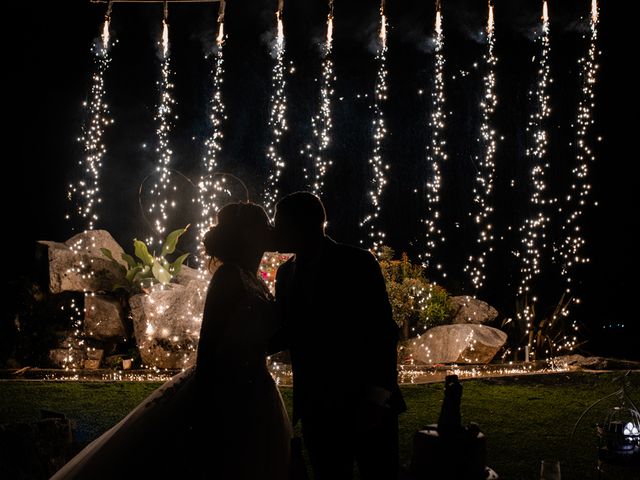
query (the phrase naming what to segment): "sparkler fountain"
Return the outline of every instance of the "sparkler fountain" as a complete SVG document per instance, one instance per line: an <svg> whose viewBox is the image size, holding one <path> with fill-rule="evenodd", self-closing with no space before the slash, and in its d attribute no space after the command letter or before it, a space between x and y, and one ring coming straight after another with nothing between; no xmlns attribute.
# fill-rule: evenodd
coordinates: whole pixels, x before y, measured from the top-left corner
<svg viewBox="0 0 640 480"><path fill-rule="evenodd" d="M111 3L109 3L101 33L100 42L93 46L95 70L92 76L91 99L89 103L85 102L89 114L87 123L83 128L83 134L78 140L83 143L85 157L78 162L83 175L77 183L69 185L68 196L69 200L76 199L76 212L85 222L84 229L93 230L99 218L96 206L101 203L100 176L103 159L106 153L106 147L103 142L104 128L114 122L109 116L108 106L105 102L105 91L104 77L111 62L110 49L110 39ZM69 213L65 218L70 219Z"/></svg>
<svg viewBox="0 0 640 480"><path fill-rule="evenodd" d="M222 95L222 90L224 71L224 59L223 50L225 38L224 27L225 1L221 0L219 7L217 22L218 29L216 39L215 62L212 75L212 94L210 102L209 118L211 122L212 130L210 137L205 141L206 152L203 159L203 171L198 186L198 201L201 208L201 216L198 225L198 243L200 250L199 260L201 270L205 269L204 253L201 241L207 231L215 222L215 215L218 209L217 199L222 188L222 181L216 180L215 173L217 166L217 157L222 148L221 142L223 137L222 122L226 119L225 108Z"/></svg>
<svg viewBox="0 0 640 480"><path fill-rule="evenodd" d="M271 140L267 150L266 157L271 169L267 181L263 196L265 208L269 215L273 215L275 204L279 196L278 188L280 177L285 166L285 162L279 150L279 146L282 136L287 129L286 114L287 101L285 91L286 84L284 58L285 48L285 42L282 16L284 0L279 0L276 16L277 32L273 52L275 56L275 62L272 73L272 90L270 114L268 124L271 131Z"/></svg>
<svg viewBox="0 0 640 480"><path fill-rule="evenodd" d="M372 171L372 188L368 193L372 212L366 215L360 223L360 227L367 229L367 242L361 239L360 243L364 246L368 245L374 253L378 253L384 242L385 234L378 225L378 220L381 209L381 196L387 181L386 175L389 165L385 163L382 152L383 142L387 133L382 105L387 99L387 69L386 64L387 42L387 32L388 26L385 11L385 0L381 0L380 13L379 48L376 57L378 66L373 107L374 116L373 125L373 151L369 161Z"/></svg>
<svg viewBox="0 0 640 480"><path fill-rule="evenodd" d="M330 138L332 127L332 109L333 85L335 81L332 56L333 26L333 0L329 0L329 12L327 18L326 37L323 47L322 77L320 87L319 112L312 117L312 128L314 140L314 146L308 145L307 149L314 171L314 179L310 178L309 173L305 170L305 177L309 183L310 190L315 194L320 195L324 186L324 179L327 173L327 169L332 165L332 161L327 158L327 150L330 144Z"/></svg>
<svg viewBox="0 0 640 480"><path fill-rule="evenodd" d="M83 126L83 134L78 140L83 143L84 157L78 162L81 169L81 177L75 184L70 184L67 196L70 201L75 199L75 214L84 221L83 230L90 232L94 230L99 217L96 207L101 203L100 174L107 149L103 141L105 127L115 122L109 116L109 110L104 98L106 93L104 77L111 62L110 49L112 43L110 37L110 27L112 8L111 1L107 8L99 42L93 45L95 69L92 78L90 101L83 104L89 111L87 124ZM87 238L80 236L69 247L76 259L66 273L88 279L94 275L91 260L87 261L82 255L94 246L95 238L90 234ZM76 298L71 298L67 306L63 305L61 309L69 313L72 343L82 347L85 341L80 337L83 321L83 311ZM75 358L73 345L69 344L64 364L66 371L78 367L80 360ZM84 291L84 295L93 295L93 293ZM67 214L66 219L71 221L71 215Z"/></svg>
<svg viewBox="0 0 640 480"><path fill-rule="evenodd" d="M169 44L168 3L164 2L164 8L163 29L161 42L162 52L161 79L158 83L160 88L160 100L156 116L159 125L156 131L158 142L156 150L158 154L158 162L156 168L157 179L150 192L153 199L148 212L154 216L153 223L154 234L158 236L157 240L152 236L148 238L147 244L153 244L165 234L169 213L169 209L175 207L176 203L170 197L175 188L171 184L171 170L170 166L173 153L169 143L169 134L171 130L171 124L170 120L175 102L171 93L174 86L171 81L171 68Z"/></svg>
<svg viewBox="0 0 640 480"><path fill-rule="evenodd" d="M568 293L570 291L571 277L571 270L577 264L588 263L589 259L580 252L585 244L585 240L582 236L580 221L592 186L588 183L589 163L595 160L589 141L588 135L590 128L594 123L593 113L595 94L596 77L598 68L597 60L598 50L597 44L598 36L598 7L597 0L592 0L590 20L590 39L587 55L579 60L580 68L581 89L576 122L575 163L572 172L573 181L571 185L571 191L566 199L567 216L562 227L564 238L560 250L563 262L562 274L566 281Z"/></svg>
<svg viewBox="0 0 640 480"><path fill-rule="evenodd" d="M546 130L546 124L550 114L548 86L551 81L550 76L549 53L550 49L549 18L547 1L543 0L542 33L540 37L540 51L537 81L535 91L529 92L535 101L535 106L530 116L527 130L532 136L532 146L527 149L527 157L530 162L530 176L532 187L532 191L529 202L532 211L530 217L526 218L520 229L522 235L521 268L521 278L517 294L518 300L523 305L516 315L519 321L523 322L526 328L525 335L529 335L532 331L537 299L534 290L533 281L541 274L543 253L546 249L547 235L547 229L550 219L546 213L546 205L553 204L554 200L546 197L547 183L545 177L546 172L549 166L547 155L548 134Z"/></svg>
<svg viewBox="0 0 640 480"><path fill-rule="evenodd" d="M563 210L566 216L562 228L563 239L558 249L561 259L561 274L565 283L565 297L569 299L560 314L567 317L571 304L580 302L572 290L573 282L572 274L576 265L589 263L590 259L582 251L586 241L581 232L581 221L591 188L589 181L589 164L595 160L594 154L589 143L589 137L590 127L594 124L593 111L595 104L595 93L598 65L597 61L598 51L598 26L599 14L597 0L592 0L591 7L589 29L590 37L587 55L579 60L581 87L576 122L575 145L575 156L570 191L566 197ZM571 326L572 334L562 336L559 348L570 350L576 345L576 334L579 328L575 318Z"/></svg>
<svg viewBox="0 0 640 480"><path fill-rule="evenodd" d="M469 257L464 270L469 274L472 287L476 291L482 287L486 278L485 271L488 254L493 250L491 245L494 239L491 218L493 207L491 200L494 186L496 142L496 132L490 123L497 104L497 96L495 90L495 69L497 62L497 58L495 54L494 7L492 0L489 1L488 8L488 19L486 29L486 51L484 56L486 71L483 81L483 91L482 100L480 104L482 116L478 141L483 147L483 151L480 156L476 156L477 164L477 170L473 192L475 208L473 213L469 213L478 229L478 234L476 255Z"/></svg>
<svg viewBox="0 0 640 480"><path fill-rule="evenodd" d="M441 164L448 159L445 149L446 142L443 136L446 116L444 109L445 102L444 83L444 69L445 61L443 52L444 38L442 27L443 20L440 0L437 0L436 7L434 64L434 78L431 99L431 115L429 125L431 133L431 140L427 148L427 160L430 170L427 185L427 217L424 221L426 225L426 249L423 258L426 268L434 268L446 276L441 264L433 264L435 250L445 241L444 233L441 231L439 206L442 183Z"/></svg>

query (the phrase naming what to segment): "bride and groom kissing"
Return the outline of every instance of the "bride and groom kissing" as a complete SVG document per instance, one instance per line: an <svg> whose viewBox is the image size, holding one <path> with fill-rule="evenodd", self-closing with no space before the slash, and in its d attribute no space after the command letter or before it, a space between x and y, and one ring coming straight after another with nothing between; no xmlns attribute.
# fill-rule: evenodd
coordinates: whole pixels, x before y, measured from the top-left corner
<svg viewBox="0 0 640 480"><path fill-rule="evenodd" d="M292 479L291 450L292 426L299 422L310 465L316 480L351 480L355 463L362 479L392 480L398 477L398 414L406 409L397 381L397 332L380 267L371 252L335 242L325 234L326 212L320 199L309 192L295 192L278 201L273 226L263 208L251 203L232 203L219 210L217 224L208 231L203 240L206 253L221 264L212 276L207 293L195 366L175 376L147 398L123 420L86 447L52 478L140 478L286 480ZM274 380L267 369L266 356L285 350L290 352L293 374L293 414L290 420ZM277 270L275 300L257 273L265 250L295 254Z"/></svg>

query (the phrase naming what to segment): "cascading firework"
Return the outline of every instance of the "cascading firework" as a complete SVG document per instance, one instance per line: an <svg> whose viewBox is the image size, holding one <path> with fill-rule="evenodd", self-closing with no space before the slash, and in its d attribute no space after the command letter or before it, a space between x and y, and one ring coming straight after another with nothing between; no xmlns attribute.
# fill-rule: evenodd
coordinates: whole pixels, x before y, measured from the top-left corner
<svg viewBox="0 0 640 480"><path fill-rule="evenodd" d="M447 160L447 155L445 150L446 144L444 133L446 114L444 109L445 103L444 72L445 60L443 51L444 45L444 37L442 27L443 20L440 2L437 1L435 28L434 77L431 98L431 112L429 124L431 140L427 148L427 164L429 169L426 189L427 211L427 217L424 221L426 226L426 248L423 258L426 267L430 269L434 268L446 276L441 264L433 264L434 252L446 240L440 226L440 213L439 209L442 184L442 163Z"/></svg>
<svg viewBox="0 0 640 480"><path fill-rule="evenodd" d="M572 290L573 283L572 272L576 265L589 263L590 259L582 251L587 241L582 235L581 222L591 189L589 181L589 164L595 160L594 154L591 149L589 133L594 122L593 113L595 106L595 89L597 78L598 65L597 61L598 53L598 24L599 16L597 0L592 0L590 16L589 43L587 55L579 60L581 87L576 122L575 144L572 145L575 150L574 165L572 169L572 181L563 210L566 216L562 228L563 239L558 249L561 259L561 274L565 283L565 296L568 300L559 315L568 316L571 304L580 302ZM571 324L572 334L565 334L559 340L556 350L571 350L576 346L578 326L575 318Z"/></svg>
<svg viewBox="0 0 640 480"><path fill-rule="evenodd" d="M212 131L209 137L205 142L206 151L203 160L203 172L198 184L198 201L201 208L201 215L198 227L198 240L202 239L207 231L215 222L215 218L218 208L218 195L222 188L222 181L215 177L218 155L222 148L221 142L223 137L222 122L226 119L225 110L222 94L222 90L224 71L224 59L223 50L225 37L224 32L224 2L220 4L221 12L218 19L218 31L216 39L215 62L212 74L212 95L210 100L209 115ZM204 267L204 255L200 255L201 259L200 267Z"/></svg>
<svg viewBox="0 0 640 480"><path fill-rule="evenodd" d="M386 102L388 89L386 60L387 46L387 20L384 9L384 0L383 0L380 9L380 15L379 48L376 57L378 66L373 107L373 150L369 162L372 172L372 185L368 195L372 211L360 222L360 227L367 229L367 239L360 242L363 246L368 247L376 254L380 248L384 244L385 234L378 225L378 220L381 209L381 197L387 181L386 175L389 165L385 163L382 152L383 142L387 133L382 105Z"/></svg>
<svg viewBox="0 0 640 480"><path fill-rule="evenodd" d="M332 109L333 85L335 81L332 56L333 24L333 0L329 4L329 13L327 18L326 37L323 47L322 75L320 88L319 109L318 113L312 117L312 129L314 140L314 145L307 145L308 155L314 171L312 180L308 171L304 173L308 182L310 190L320 196L324 187L324 182L328 168L332 165L332 161L327 157L327 150L331 142L332 118Z"/></svg>
<svg viewBox="0 0 640 480"><path fill-rule="evenodd" d="M496 132L492 125L492 119L497 103L495 69L497 62L497 58L495 54L494 7L490 2L488 8L488 20L486 30L487 41L486 52L484 56L486 72L483 81L483 93L480 105L482 114L479 143L483 146L483 151L477 158L477 170L473 192L474 194L475 212L469 213L478 229L477 248L477 254L470 256L464 270L469 276L472 287L476 291L482 287L486 279L485 270L488 254L492 251L493 229L490 218L493 211L492 198L495 174Z"/></svg>
<svg viewBox="0 0 640 480"><path fill-rule="evenodd" d="M109 111L105 99L105 88L104 77L111 62L110 51L110 16L107 12L101 33L100 41L93 46L95 70L92 77L90 101L83 104L88 110L88 122L83 128L83 134L78 140L83 143L84 157L78 162L81 170L81 178L74 184L69 185L68 196L69 200L76 200L76 214L84 220L84 229L93 230L99 218L97 207L101 202L100 175L103 159L107 150L103 142L104 130L106 126L111 124L115 121L109 118ZM67 219L72 218L68 214Z"/></svg>
<svg viewBox="0 0 640 480"><path fill-rule="evenodd" d="M171 129L171 119L175 102L171 93L174 86L171 81L171 67L169 47L169 27L165 12L165 17L163 21L163 29L161 45L162 49L161 79L158 83L160 90L160 100L157 111L156 118L158 125L156 132L158 144L156 150L158 157L156 168L156 180L151 190L152 202L148 212L153 216L153 231L159 241L166 231L169 214L169 209L175 207L176 203L171 198L173 191L171 184L171 164L173 152L170 146L169 137ZM155 244L155 240L153 236L147 239L147 244Z"/></svg>
<svg viewBox="0 0 640 480"><path fill-rule="evenodd" d="M547 155L548 134L546 128L546 124L550 114L548 87L551 80L550 75L549 55L550 49L549 20L547 1L543 0L542 33L540 37L540 52L537 78L535 91L529 92L534 101L534 108L530 116L527 130L532 137L532 146L527 149L527 158L529 162L531 186L531 195L529 201L531 215L526 219L520 229L522 236L522 249L520 253L521 265L521 278L518 290L518 297L522 304L522 308L517 313L518 319L524 322L526 328L525 335L531 331L535 313L535 304L537 300L532 284L533 280L541 273L543 253L546 248L547 236L547 227L550 221L546 211L548 205L554 203L553 199L546 197L547 184L545 174L549 167Z"/></svg>
<svg viewBox="0 0 640 480"><path fill-rule="evenodd" d="M269 215L273 215L275 205L279 196L279 183L282 172L285 167L285 162L280 152L280 142L287 129L286 114L287 101L285 91L286 83L284 59L285 47L284 31L282 17L282 2L276 12L277 32L276 41L273 48L275 56L275 61L272 72L272 93L270 103L270 113L268 125L271 131L271 138L266 155L270 170L263 196L265 208Z"/></svg>

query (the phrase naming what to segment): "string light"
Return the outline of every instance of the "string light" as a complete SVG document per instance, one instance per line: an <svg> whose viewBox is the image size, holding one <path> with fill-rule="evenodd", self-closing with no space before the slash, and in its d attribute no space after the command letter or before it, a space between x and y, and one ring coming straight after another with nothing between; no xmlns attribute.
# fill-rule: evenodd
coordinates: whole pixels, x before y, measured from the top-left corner
<svg viewBox="0 0 640 480"><path fill-rule="evenodd" d="M314 145L307 145L308 155L314 168L314 177L311 182L309 173L305 167L305 178L310 182L310 190L317 195L321 195L327 170L332 165L332 161L327 158L327 150L330 144L330 138L332 127L332 99L334 91L333 86L336 79L334 73L332 56L333 24L333 0L330 0L327 22L326 38L323 47L322 77L320 89L319 112L312 117L312 128L314 140Z"/></svg>
<svg viewBox="0 0 640 480"><path fill-rule="evenodd" d="M522 249L520 253L521 265L521 278L518 290L518 297L523 303L522 310L517 312L517 318L526 325L526 336L532 330L535 313L535 304L537 300L532 287L532 281L541 273L543 252L546 248L547 237L546 232L550 219L545 213L546 206L554 203L554 199L546 197L547 184L545 178L545 173L549 167L547 155L548 134L546 130L546 123L550 115L548 86L551 81L550 75L549 54L550 50L549 17L547 1L543 1L542 29L540 40L541 51L539 59L538 74L535 91L529 92L535 100L535 106L529 118L527 131L531 133L533 142L531 147L527 148L527 157L530 162L530 177L532 185L532 190L529 202L532 210L532 215L526 219L520 229L522 236Z"/></svg>
<svg viewBox="0 0 640 480"><path fill-rule="evenodd" d="M285 166L285 162L279 150L281 138L287 129L286 114L287 102L285 92L286 82L284 61L285 43L282 16L282 2L280 2L279 7L276 13L277 31L276 41L273 49L275 56L275 61L272 72L272 93L270 101L270 113L268 125L271 131L271 140L266 153L267 161L270 166L270 171L264 193L264 207L271 217L274 213L274 208L279 196L278 186L282 172Z"/></svg>
<svg viewBox="0 0 640 480"><path fill-rule="evenodd" d="M209 117L212 128L211 136L205 141L206 151L203 160L203 171L198 186L198 199L201 209L201 217L198 226L198 243L200 250L199 265L201 272L206 269L208 261L201 242L209 228L215 223L215 218L218 208L218 195L223 187L222 182L216 179L214 175L217 167L217 157L222 148L221 142L223 138L222 123L226 119L225 108L222 95L222 90L224 71L224 58L223 49L225 36L223 16L224 12L224 0L219 7L222 11L218 19L218 32L216 40L215 62L212 75L212 94L209 107Z"/></svg>
<svg viewBox="0 0 640 480"><path fill-rule="evenodd" d="M161 45L163 54L161 69L161 79L158 83L160 90L160 100L155 118L158 123L156 131L158 143L156 150L158 157L156 168L157 179L150 192L153 199L148 212L156 217L153 220L154 233L161 238L165 232L169 215L169 209L175 207L176 203L171 198L171 192L176 187L171 188L171 164L173 152L169 142L169 134L171 130L171 118L175 102L171 93L174 86L171 80L171 72L169 46L169 27L165 12L165 17L163 21L163 29ZM154 244L154 237L148 237L147 245Z"/></svg>
<svg viewBox="0 0 640 480"><path fill-rule="evenodd" d="M388 89L386 60L387 46L387 20L384 9L384 0L382 0L380 10L379 48L376 57L378 66L373 107L373 151L369 161L372 171L372 188L368 193L372 211L360 223L360 227L367 228L367 242L373 252L377 253L384 244L385 234L377 225L381 207L381 196L387 183L386 172L390 166L383 161L382 146L387 132L382 104L387 100L387 93ZM366 247L365 239L359 242Z"/></svg>
<svg viewBox="0 0 640 480"><path fill-rule="evenodd" d="M498 61L494 51L495 41L493 3L488 4L488 19L486 31L487 39L487 49L484 56L486 71L483 81L484 91L480 105L482 116L479 141L483 146L483 153L475 158L478 162L475 183L473 190L474 195L475 211L469 214L478 228L478 240L479 252L477 256L470 256L464 269L469 275L472 287L477 291L483 284L486 279L485 270L488 254L493 251L491 244L494 240L493 229L490 219L493 209L491 201L494 186L496 142L496 130L492 127L491 122L498 100L495 90L495 68Z"/></svg>
<svg viewBox="0 0 640 480"><path fill-rule="evenodd" d="M83 143L84 157L78 163L82 173L81 178L75 184L70 184L67 195L70 200L76 199L76 214L85 221L84 229L93 230L99 218L96 206L102 202L100 195L100 175L103 159L106 153L106 147L103 141L105 127L115 122L109 116L109 111L105 99L105 86L104 77L111 62L110 49L110 17L109 12L105 17L100 42L93 47L95 69L92 78L90 102L82 104L89 109L87 124L83 126L82 136L77 140ZM67 214L66 218L71 220L71 216Z"/></svg>
<svg viewBox="0 0 640 480"><path fill-rule="evenodd" d="M427 183L427 217L424 221L426 225L426 250L422 257L426 268L433 267L442 272L442 264L432 265L434 254L438 246L444 242L445 238L440 226L440 216L439 207L442 184L441 164L448 159L445 149L446 142L443 135L445 126L446 114L444 108L445 103L444 82L444 72L445 60L443 51L444 43L444 37L442 27L443 19L439 0L436 6L434 63L434 78L431 99L431 115L429 125L431 133L431 140L427 149L427 161L430 171ZM443 277L447 275L443 271Z"/></svg>

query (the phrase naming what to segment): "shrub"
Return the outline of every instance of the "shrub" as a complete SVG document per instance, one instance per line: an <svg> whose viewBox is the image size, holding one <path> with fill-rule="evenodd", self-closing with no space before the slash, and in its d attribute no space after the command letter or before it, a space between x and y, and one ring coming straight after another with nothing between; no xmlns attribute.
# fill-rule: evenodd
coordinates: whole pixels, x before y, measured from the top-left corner
<svg viewBox="0 0 640 480"><path fill-rule="evenodd" d="M383 247L378 257L385 280L394 318L398 326L402 328L404 340L429 328L447 323L450 315L449 294L445 289L434 283L429 282L423 275L424 270L422 266L410 262L407 254L403 253L400 260L394 260L394 251L388 247Z"/></svg>

